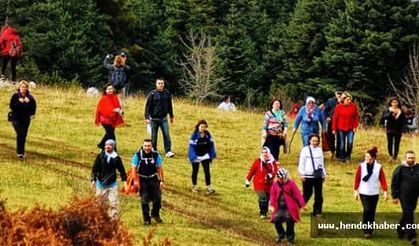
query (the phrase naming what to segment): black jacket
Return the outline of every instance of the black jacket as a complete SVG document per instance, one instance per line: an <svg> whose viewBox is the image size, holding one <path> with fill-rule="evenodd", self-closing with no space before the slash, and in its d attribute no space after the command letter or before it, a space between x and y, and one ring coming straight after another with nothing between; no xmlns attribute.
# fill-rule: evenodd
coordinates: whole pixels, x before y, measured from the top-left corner
<svg viewBox="0 0 419 246"><path fill-rule="evenodd" d="M387 132L396 133L401 133L404 131L406 124L406 119L405 115L402 111L399 117L396 119L393 115L389 110L390 109L386 109L383 113L382 117L380 121L380 124L385 125Z"/></svg>
<svg viewBox="0 0 419 246"><path fill-rule="evenodd" d="M171 96L168 90L159 91L157 90L153 90L148 94L146 103L145 108L145 119L161 119L166 118L168 114L172 118L174 117L173 113L172 100Z"/></svg>
<svg viewBox="0 0 419 246"><path fill-rule="evenodd" d="M118 156L114 158L110 158L109 164L108 162L107 164L105 152L103 150L96 158L92 170L91 177L91 181L99 180L104 186L108 186L116 181L116 170L118 170L121 176L122 181L126 181L127 177L121 158Z"/></svg>
<svg viewBox="0 0 419 246"><path fill-rule="evenodd" d="M12 121L21 121L19 122L25 121L29 121L31 116L36 114L36 102L34 98L27 91L27 93L26 97L29 98L29 102L20 102L19 99L21 96L20 92L16 92L18 93L13 94L10 101L10 108L13 112Z"/></svg>
<svg viewBox="0 0 419 246"><path fill-rule="evenodd" d="M409 197L413 199L418 198L419 192L419 164L417 163L411 167L406 164L401 164L394 170L392 178L391 186L391 190L393 199L399 198L401 199L405 199Z"/></svg>

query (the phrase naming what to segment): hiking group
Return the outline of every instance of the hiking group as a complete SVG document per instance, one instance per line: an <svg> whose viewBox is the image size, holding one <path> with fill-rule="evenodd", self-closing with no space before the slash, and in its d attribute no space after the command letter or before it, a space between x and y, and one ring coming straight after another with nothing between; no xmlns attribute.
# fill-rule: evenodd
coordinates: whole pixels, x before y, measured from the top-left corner
<svg viewBox="0 0 419 246"><path fill-rule="evenodd" d="M316 99L308 95L303 106L295 104L288 114L284 111L282 101L276 98L270 102L268 111L264 114L262 126L260 155L253 163L245 179L245 186L249 187L252 180L258 198L260 219L265 219L271 210L271 220L277 231L277 242L287 241L291 244L295 242L294 224L300 220L299 209L307 209L307 204L314 192L313 216L321 217L323 213L323 186L327 175L324 155L324 151L331 151L333 158L337 158L342 164L351 161L355 135L360 119L357 106L351 94L340 89L336 89L335 96L327 100L323 111L316 103ZM153 218L158 224L163 222L159 212L162 206L162 191L165 187L163 169L163 159L157 150L158 130L162 131L165 157L170 158L174 157L168 123L174 123L174 116L171 93L165 88L165 80L157 77L154 89L147 94L144 112L145 124L150 128L151 138L146 138L131 159L132 168L128 176L122 160L117 151L117 139L115 129L124 125L125 99L128 92L131 69L127 64L127 53L122 52L116 56L106 55L102 65L109 70L108 80L95 110L95 123L102 126L105 132L97 146L101 151L96 157L93 164L90 182L96 189L96 195L103 197L109 201L109 216L114 219L119 219L117 171L120 175L125 191L130 191L128 180L130 175L138 176L137 189L133 190L139 194L144 225L150 225ZM419 191L419 168L413 151L407 151L403 162L394 170L391 185L391 194L395 204L401 203L403 215L397 231L400 238L406 236L412 245L416 245L416 232L402 225L415 223L413 214L416 208ZM365 152L364 160L359 165L354 178L354 198L361 201L364 210L362 223L374 222L380 186L387 201L387 184L382 165L377 162L377 148L373 147ZM199 165L202 165L205 176L206 194L213 194L216 190L212 187L210 166L217 155L213 137L208 130L208 122L202 119L197 122L189 140L188 157L191 167L191 176L192 192L199 193L198 180ZM36 113L36 101L28 89L30 84L25 80L21 80L18 84L18 90L11 96L9 118L16 133L16 154L19 159L26 159L25 146L29 126ZM402 135L406 127L407 118L398 98L392 97L379 122L386 128L387 150L390 157L397 161ZM22 55L22 45L15 29L7 25L2 30L0 41L3 63L1 76L4 81L6 65L11 60L12 81L16 81L16 62ZM280 146L284 148L284 153L290 153L290 146L299 126L303 146L299 154L298 166L296 171L302 183L302 193L280 161ZM236 110L230 96L226 96L217 109L233 112ZM288 135L288 117L295 118L290 141ZM373 230L364 230L364 238L371 238Z"/></svg>

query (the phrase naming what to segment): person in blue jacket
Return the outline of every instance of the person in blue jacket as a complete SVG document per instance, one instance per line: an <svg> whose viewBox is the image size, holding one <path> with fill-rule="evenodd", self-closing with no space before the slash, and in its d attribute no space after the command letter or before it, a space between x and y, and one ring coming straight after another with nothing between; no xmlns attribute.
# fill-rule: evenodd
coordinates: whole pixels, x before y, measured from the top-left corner
<svg viewBox="0 0 419 246"><path fill-rule="evenodd" d="M199 168L199 164L201 163L204 169L206 186L207 186L206 191L207 194L211 194L216 191L211 187L211 182L210 165L212 161L216 156L215 148L213 138L208 130L207 132L208 124L204 119L198 121L193 132L189 141L189 149L188 154L189 160L192 166L192 184L193 186L192 191L196 193L198 192L197 179Z"/></svg>
<svg viewBox="0 0 419 246"><path fill-rule="evenodd" d="M322 131L326 131L326 124L324 116L319 107L315 104L315 100L312 96L307 97L305 106L301 107L295 119L293 129L293 134L297 130L301 122L301 130L300 130L302 137L303 146L309 146L309 135L314 134L319 135L319 123L322 127Z"/></svg>

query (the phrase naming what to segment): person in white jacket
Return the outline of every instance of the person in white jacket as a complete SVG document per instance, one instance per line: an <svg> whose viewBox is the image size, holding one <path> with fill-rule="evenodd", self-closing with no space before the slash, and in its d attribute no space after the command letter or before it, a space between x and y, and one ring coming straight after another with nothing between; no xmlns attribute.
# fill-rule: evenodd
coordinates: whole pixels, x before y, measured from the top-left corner
<svg viewBox="0 0 419 246"><path fill-rule="evenodd" d="M363 224L372 224L375 220L375 215L380 189L380 184L383 191L384 199L388 201L387 190L387 183L384 172L382 166L378 163L376 159L378 150L376 146L365 152L365 157L364 161L359 164L356 174L355 178L354 187L354 198L357 200L361 200L364 211L363 212ZM371 238L373 230L368 228L364 229L364 238Z"/></svg>
<svg viewBox="0 0 419 246"><path fill-rule="evenodd" d="M303 186L303 196L306 204L312 196L314 189L314 193L313 216L321 216L322 212L323 196L322 192L323 182L325 181L326 173L324 162L324 158L322 149L319 145L320 136L316 134L309 135L309 145L302 148L299 158L298 172Z"/></svg>

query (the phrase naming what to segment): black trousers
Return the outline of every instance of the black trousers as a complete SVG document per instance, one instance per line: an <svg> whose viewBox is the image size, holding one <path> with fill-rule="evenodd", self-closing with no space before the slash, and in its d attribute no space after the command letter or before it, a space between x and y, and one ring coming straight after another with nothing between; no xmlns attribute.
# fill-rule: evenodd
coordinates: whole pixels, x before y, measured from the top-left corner
<svg viewBox="0 0 419 246"><path fill-rule="evenodd" d="M378 201L379 195L364 195L360 194L360 197L363 208L363 224L373 223L375 220L375 215ZM372 234L373 230L371 229L364 229L364 233L367 234Z"/></svg>
<svg viewBox="0 0 419 246"><path fill-rule="evenodd" d="M387 147L389 155L393 157L395 159L397 158L399 151L399 150L401 139L402 134L400 133L386 133L387 137Z"/></svg>
<svg viewBox="0 0 419 246"><path fill-rule="evenodd" d="M321 178L306 178L304 182L302 183L303 185L303 195L305 203L307 203L311 197L313 193L313 189L314 191L314 198L313 211L313 215L317 215L322 213L322 209L323 199L322 190L323 182Z"/></svg>
<svg viewBox="0 0 419 246"><path fill-rule="evenodd" d="M286 237L288 242L293 242L295 238L295 232L294 227L295 223L291 218L286 220L286 230L285 230L281 221L275 219L274 222L276 230L278 234L279 239L284 239L286 235Z"/></svg>
<svg viewBox="0 0 419 246"><path fill-rule="evenodd" d="M411 240L417 237L416 231L415 230L411 228L407 229L405 224L411 224L411 225L415 224L414 219L414 212L416 208L417 204L418 196L413 195L406 195L406 197L400 197L400 201L403 215L399 223L400 226L397 229L399 235L406 235L408 240Z"/></svg>
<svg viewBox="0 0 419 246"><path fill-rule="evenodd" d="M160 217L161 201L161 195L160 184L159 180L155 177L148 179L140 177L140 190L141 204L144 223L145 221L149 221L151 220L151 216L154 217ZM152 202L152 206L151 215L150 217L150 210L149 203Z"/></svg>
<svg viewBox="0 0 419 246"><path fill-rule="evenodd" d="M205 178L206 186L211 185L211 181L210 166L210 161L208 160L203 160L205 161L201 161L204 170ZM192 163L192 183L193 185L197 185L197 180L199 169L199 162L196 162Z"/></svg>
<svg viewBox="0 0 419 246"><path fill-rule="evenodd" d="M331 153L335 155L336 158L339 158L339 151L335 150L338 148L339 144L339 135L337 134L333 134L332 131L332 121L330 121L327 126L327 135L329 146Z"/></svg>
<svg viewBox="0 0 419 246"><path fill-rule="evenodd" d="M278 136L267 135L265 142L263 145L264 147L268 147L269 148L272 155L277 161L279 160L280 146L283 145L285 146L285 140L282 138L276 137ZM285 147L284 148L285 150Z"/></svg>
<svg viewBox="0 0 419 246"><path fill-rule="evenodd" d="M116 142L115 128L110 125L104 124L102 125L105 130L105 134L102 139L100 143L97 146L103 150L104 150L105 142L109 139L111 139L115 141ZM116 143L114 149L116 152Z"/></svg>
<svg viewBox="0 0 419 246"><path fill-rule="evenodd" d="M9 61L10 59L11 61L11 65L12 81L16 81L16 73L17 59L14 59L8 56L3 56L2 59L2 69L1 74L4 75L6 70L7 65Z"/></svg>
<svg viewBox="0 0 419 246"><path fill-rule="evenodd" d="M16 139L17 146L16 151L17 154L25 154L25 146L28 129L30 124L30 120L26 120L28 121L13 121L12 124L17 136Z"/></svg>

